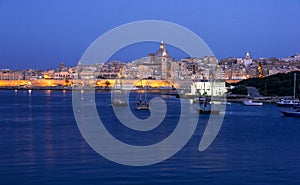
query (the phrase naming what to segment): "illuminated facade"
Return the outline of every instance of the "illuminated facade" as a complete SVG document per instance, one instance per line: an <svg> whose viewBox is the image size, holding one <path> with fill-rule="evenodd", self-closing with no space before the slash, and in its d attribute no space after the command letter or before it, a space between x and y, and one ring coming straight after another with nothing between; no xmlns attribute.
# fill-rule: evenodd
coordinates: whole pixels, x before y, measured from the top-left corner
<svg viewBox="0 0 300 185"><path fill-rule="evenodd" d="M250 56L249 52L247 52L244 60L243 61L246 66L250 66L248 65L252 64L252 60Z"/></svg>
<svg viewBox="0 0 300 185"><path fill-rule="evenodd" d="M147 57L141 58L126 64L123 69L123 73L122 76L127 79L137 79L150 78L160 80L167 80L171 78L171 67L172 61L170 56L167 50L164 42L163 41L160 43L160 47L158 51L154 53L150 53Z"/></svg>
<svg viewBox="0 0 300 185"><path fill-rule="evenodd" d="M193 95L197 95L202 96L200 95L215 96L223 96L227 91L225 84L225 81L215 81L217 82L209 81L202 81L198 82L194 82L191 86L191 94Z"/></svg>
<svg viewBox="0 0 300 185"><path fill-rule="evenodd" d="M24 72L20 71L13 71L6 69L8 70L0 70L0 80L23 80L24 78Z"/></svg>
<svg viewBox="0 0 300 185"><path fill-rule="evenodd" d="M163 41L160 43L160 47L159 49L155 54L155 59L156 63L161 64L161 79L166 80L168 80L171 76L171 62L172 62L169 54L167 50L166 49L165 43Z"/></svg>

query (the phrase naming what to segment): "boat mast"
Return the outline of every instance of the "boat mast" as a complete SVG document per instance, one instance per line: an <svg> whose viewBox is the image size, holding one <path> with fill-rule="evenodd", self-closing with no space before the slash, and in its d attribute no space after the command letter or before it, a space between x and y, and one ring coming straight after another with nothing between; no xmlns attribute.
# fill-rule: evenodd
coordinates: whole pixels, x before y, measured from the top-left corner
<svg viewBox="0 0 300 185"><path fill-rule="evenodd" d="M294 100L296 100L296 71L294 74Z"/></svg>

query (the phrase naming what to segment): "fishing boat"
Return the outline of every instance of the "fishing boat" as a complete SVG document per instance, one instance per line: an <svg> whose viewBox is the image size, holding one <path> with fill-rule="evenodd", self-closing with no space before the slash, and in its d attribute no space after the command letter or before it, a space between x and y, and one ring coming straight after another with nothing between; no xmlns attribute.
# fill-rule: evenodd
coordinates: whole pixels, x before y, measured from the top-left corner
<svg viewBox="0 0 300 185"><path fill-rule="evenodd" d="M259 102L248 99L249 100L244 100L243 103L244 105L249 106L261 106L264 104L261 102Z"/></svg>
<svg viewBox="0 0 300 185"><path fill-rule="evenodd" d="M298 107L297 109L291 110L283 110L280 112L284 115L282 116L289 117L300 117L300 110Z"/></svg>

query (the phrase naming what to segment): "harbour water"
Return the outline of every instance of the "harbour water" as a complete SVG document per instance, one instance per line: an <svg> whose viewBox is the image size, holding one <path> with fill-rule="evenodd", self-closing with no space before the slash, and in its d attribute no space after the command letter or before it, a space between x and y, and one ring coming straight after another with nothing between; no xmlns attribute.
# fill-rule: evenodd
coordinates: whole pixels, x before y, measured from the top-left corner
<svg viewBox="0 0 300 185"><path fill-rule="evenodd" d="M81 135L76 123L73 112L71 91L32 91L29 95L27 91L0 90L0 184L131 184L203 184L207 185L218 184L241 184L245 185L264 184L280 185L285 184L300 184L300 119L282 117L280 109L273 104L268 104L258 107L248 107L238 103L233 103L227 107L221 130L215 140L209 148L202 152L198 152L198 146L208 119L208 115L200 116L197 127L192 137L183 149L165 161L148 166L136 167L121 165L110 161L97 154L86 142ZM168 117L163 126L158 128L158 132L140 133L131 131L118 123L117 118L112 114L109 99L109 92L96 92L97 109L103 116L103 120L107 122L106 127L119 139L131 144L144 145L152 144L166 137L176 126L179 99L172 97L164 97L168 107ZM139 118L146 118L150 114L132 110ZM150 93L149 96L161 95L155 93Z"/></svg>

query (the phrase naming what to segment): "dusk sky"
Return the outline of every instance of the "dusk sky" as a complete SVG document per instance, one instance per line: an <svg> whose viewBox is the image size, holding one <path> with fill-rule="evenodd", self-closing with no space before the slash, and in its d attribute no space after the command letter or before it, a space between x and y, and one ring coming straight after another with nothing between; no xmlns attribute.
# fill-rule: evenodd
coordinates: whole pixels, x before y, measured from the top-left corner
<svg viewBox="0 0 300 185"><path fill-rule="evenodd" d="M244 57L248 50L253 58L266 57L288 57L300 51L300 0L253 0L249 1L237 0L182 1L176 0L112 0L90 1L52 0L47 1L35 0L0 0L0 69L6 68L13 69L26 69L30 68L43 69L49 69L58 67L59 63L63 62L68 66L76 65L86 48L97 38L102 34L120 25L134 21L151 20L160 20L169 21L183 26L194 32L205 41L219 59L230 57ZM113 57L122 61L130 61L156 51L160 44L150 44L146 45L138 44L136 47L129 48ZM185 57L183 53L174 51L169 54L178 59Z"/></svg>

